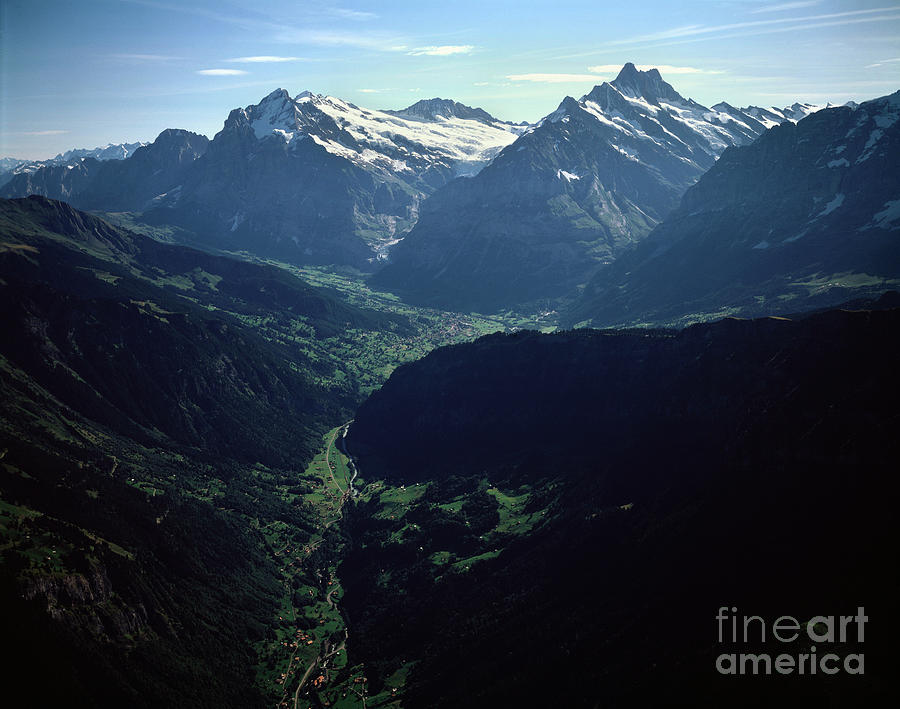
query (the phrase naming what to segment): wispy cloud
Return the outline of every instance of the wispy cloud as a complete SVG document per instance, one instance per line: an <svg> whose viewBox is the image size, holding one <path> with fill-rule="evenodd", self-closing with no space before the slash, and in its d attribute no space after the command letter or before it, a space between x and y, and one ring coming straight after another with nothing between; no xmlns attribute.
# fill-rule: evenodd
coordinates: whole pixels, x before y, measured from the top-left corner
<svg viewBox="0 0 900 709"><path fill-rule="evenodd" d="M341 18L359 21L365 21L375 19L379 16L375 13L342 8L332 8L329 13Z"/></svg>
<svg viewBox="0 0 900 709"><path fill-rule="evenodd" d="M231 63L281 63L288 62L307 61L304 57L284 56L261 55L259 56L249 56L226 59L225 61Z"/></svg>
<svg viewBox="0 0 900 709"><path fill-rule="evenodd" d="M403 51L407 49L406 44L395 35L391 36L384 32L352 32L341 30L307 29L308 22L320 21L328 16L357 21L376 19L378 14L343 8L325 8L319 3L296 3L294 18L285 22L283 18L249 10L231 13L159 0L122 0L122 2L190 15L232 26L279 43L288 44L307 44L319 46L351 47L377 51Z"/></svg>
<svg viewBox="0 0 900 709"><path fill-rule="evenodd" d="M887 64L891 64L900 62L900 58L894 58L888 59L881 60L875 63L867 65L863 68L874 68L882 66Z"/></svg>
<svg viewBox="0 0 900 709"><path fill-rule="evenodd" d="M349 47L377 51L392 52L403 51L408 48L396 35L374 32L351 32L331 30L312 30L288 28L282 28L274 37L275 41L290 44L306 44L330 47Z"/></svg>
<svg viewBox="0 0 900 709"><path fill-rule="evenodd" d="M245 75L249 73L243 70L235 69L203 69L196 72L197 74L207 76L230 76Z"/></svg>
<svg viewBox="0 0 900 709"><path fill-rule="evenodd" d="M559 73L529 73L527 74L520 74L508 75L506 78L512 81L521 81L543 83L574 83L595 82L599 77L593 74Z"/></svg>
<svg viewBox="0 0 900 709"><path fill-rule="evenodd" d="M674 75L707 74L706 75L724 74L724 70L718 70L704 69L687 66L676 66L660 64L649 64L645 65L636 65L636 68L642 71L647 71L654 68L658 70L661 74ZM607 64L603 65L588 66L588 71L599 74L612 74L617 73L623 66L619 64Z"/></svg>
<svg viewBox="0 0 900 709"><path fill-rule="evenodd" d="M166 55L148 54L122 53L124 54L116 54L108 55L110 58L129 61L146 62L150 62L154 63L161 62L176 61L182 59L182 57Z"/></svg>
<svg viewBox="0 0 900 709"><path fill-rule="evenodd" d="M165 2L160 0L120 0L130 4L143 6L166 11L177 12L207 19L238 27L250 31L263 31L267 29L277 29L281 26L275 21L263 19L257 14L246 13L243 15L227 14L206 8L198 7L182 3Z"/></svg>
<svg viewBox="0 0 900 709"><path fill-rule="evenodd" d="M382 89L365 88L361 88L356 90L361 93L373 94L380 93L386 90Z"/></svg>
<svg viewBox="0 0 900 709"><path fill-rule="evenodd" d="M746 34L759 34L799 30L845 23L880 21L897 17L887 14L900 10L900 5L816 15L810 15L763 20L757 20L713 26L693 25L679 27L611 42L614 45L624 45L663 40L693 37L704 35L719 39L738 35L723 35L723 33L752 28L756 31ZM879 14L879 17L862 18L858 16ZM821 21L839 19L841 22L827 23ZM776 26L790 24L789 28L783 29Z"/></svg>
<svg viewBox="0 0 900 709"><path fill-rule="evenodd" d="M476 48L472 45L443 45L441 46L428 46L416 48L407 52L408 55L415 56L446 56L460 54L469 54Z"/></svg>
<svg viewBox="0 0 900 709"><path fill-rule="evenodd" d="M69 130L42 130L38 131L23 131L17 132L18 135L33 136L44 136L59 135L66 134L70 132Z"/></svg>
<svg viewBox="0 0 900 709"><path fill-rule="evenodd" d="M750 11L750 14L755 14L784 11L813 6L820 4L821 0L802 0L794 2L789 2L766 6Z"/></svg>

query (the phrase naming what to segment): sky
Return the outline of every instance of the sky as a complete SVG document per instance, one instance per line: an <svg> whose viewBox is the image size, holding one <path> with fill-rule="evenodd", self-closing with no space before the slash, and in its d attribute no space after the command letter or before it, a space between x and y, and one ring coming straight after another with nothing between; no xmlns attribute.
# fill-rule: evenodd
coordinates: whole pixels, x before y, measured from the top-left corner
<svg viewBox="0 0 900 709"><path fill-rule="evenodd" d="M737 106L861 101L900 90L900 3L879 0L675 0L531 2L527 0L352 0L258 0L254 2L167 0L0 0L0 156L42 160L71 148L152 140L165 128L182 128L212 136L220 130L230 110L255 103L276 88L333 95L366 108L402 108L424 98L442 97L481 107L505 121L535 121L553 111L567 94L579 98L597 84L612 79L628 60L642 68L655 66L680 94L708 105L724 100Z"/></svg>

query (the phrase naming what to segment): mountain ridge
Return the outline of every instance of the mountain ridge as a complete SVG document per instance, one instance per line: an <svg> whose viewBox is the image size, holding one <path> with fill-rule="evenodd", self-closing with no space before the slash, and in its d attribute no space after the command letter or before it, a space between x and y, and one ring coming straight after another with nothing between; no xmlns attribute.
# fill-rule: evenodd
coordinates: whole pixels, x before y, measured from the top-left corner
<svg viewBox="0 0 900 709"><path fill-rule="evenodd" d="M834 305L857 295L880 292L900 282L900 252L892 236L900 227L900 214L896 207L900 186L892 166L900 156L900 92L851 107L835 107L815 113L796 124L787 122L768 131L751 145L727 150L712 169L686 192L679 207L642 243L615 264L600 270L563 320L569 325L588 320L598 325L674 322L691 315L784 313L802 307Z"/></svg>

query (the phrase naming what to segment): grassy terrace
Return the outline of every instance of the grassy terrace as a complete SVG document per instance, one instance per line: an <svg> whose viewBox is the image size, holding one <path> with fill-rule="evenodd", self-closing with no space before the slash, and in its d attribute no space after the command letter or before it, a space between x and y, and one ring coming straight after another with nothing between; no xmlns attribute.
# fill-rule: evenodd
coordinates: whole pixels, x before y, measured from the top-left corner
<svg viewBox="0 0 900 709"><path fill-rule="evenodd" d="M71 546L62 544L48 533L32 528L27 521L41 516L41 513L23 506L19 506L0 500L0 552L10 549L16 549L27 561L33 567L59 573L65 570L60 557L71 550Z"/></svg>
<svg viewBox="0 0 900 709"><path fill-rule="evenodd" d="M467 526L471 525L463 506L470 493L464 493L450 498L424 499L433 484L427 483L393 486L382 481L375 481L361 490L360 499L367 502L373 499L378 501L380 508L373 518L392 521L394 525L383 543L388 544L404 544L428 534L428 528L407 519L407 513L421 505L427 506L427 517L444 516L458 520ZM443 550L432 551L428 557L435 567L443 567L458 572L464 572L473 564L483 560L496 557L509 538L529 532L546 518L547 508L531 509L528 504L532 496L532 490L524 486L514 491L504 491L484 480L480 484L496 502L499 520L495 526L478 537L482 547L477 553L461 558L451 551Z"/></svg>

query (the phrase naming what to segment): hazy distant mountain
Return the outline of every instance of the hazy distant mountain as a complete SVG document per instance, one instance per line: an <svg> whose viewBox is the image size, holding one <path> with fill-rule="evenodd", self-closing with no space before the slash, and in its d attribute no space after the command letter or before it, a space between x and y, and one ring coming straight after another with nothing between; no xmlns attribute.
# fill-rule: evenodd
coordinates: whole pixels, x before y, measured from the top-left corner
<svg viewBox="0 0 900 709"><path fill-rule="evenodd" d="M450 101L421 102L396 113L367 110L332 97L304 92L293 98L282 88L266 96L259 104L233 110L205 156L191 170L180 189L165 196L147 216L149 220L176 224L194 231L203 242L221 248L240 249L300 262L343 263L364 267L416 221L420 200L457 175L474 173L526 128L498 121L479 109L472 109Z"/></svg>
<svg viewBox="0 0 900 709"><path fill-rule="evenodd" d="M808 106L791 111L765 113L765 121L722 103L710 109L680 95L655 70L639 71L629 62L612 83L604 82L579 100L565 97L558 109L508 147L474 179L454 181L425 203L417 226L391 253L392 264L374 277L373 285L398 291L415 301L487 311L500 307L569 293L598 267L647 235L676 205L684 191L708 169L725 148L751 142L771 124L814 109Z"/></svg>
<svg viewBox="0 0 900 709"><path fill-rule="evenodd" d="M137 148L127 160L102 160L92 157L82 157L71 163L63 163L46 166L34 171L17 174L0 191L0 197L23 197L33 194L66 201L81 209L111 211L139 211L147 207L151 200L178 184L188 166L205 151L209 141L205 136L178 129L167 129L161 133L153 143Z"/></svg>
<svg viewBox="0 0 900 709"><path fill-rule="evenodd" d="M85 157L90 157L100 161L111 160L123 160L131 156L137 148L144 146L149 144L143 142L110 144L92 149L74 149L58 154L53 159L34 161L11 158L0 158L0 186L4 185L17 174L34 172L45 167L64 164L71 164Z"/></svg>
<svg viewBox="0 0 900 709"><path fill-rule="evenodd" d="M57 155L53 160L57 162L66 162L84 157L91 157L101 161L108 160L120 160L127 159L139 148L150 144L146 142L134 142L136 143L110 144L103 147L99 147L92 149L73 149Z"/></svg>
<svg viewBox="0 0 900 709"><path fill-rule="evenodd" d="M8 157L0 158L0 180L4 179L4 176L8 175L11 177L12 171L28 162L29 161ZM5 179L9 179L7 176Z"/></svg>
<svg viewBox="0 0 900 709"><path fill-rule="evenodd" d="M900 146L900 96L900 92L859 105L827 109L798 122L775 127L750 146L731 149L685 195L679 208L633 251L598 273L568 317L570 323L586 321L601 325L641 322L668 322L696 314L782 312L838 303L858 295L896 287L900 280Z"/></svg>

